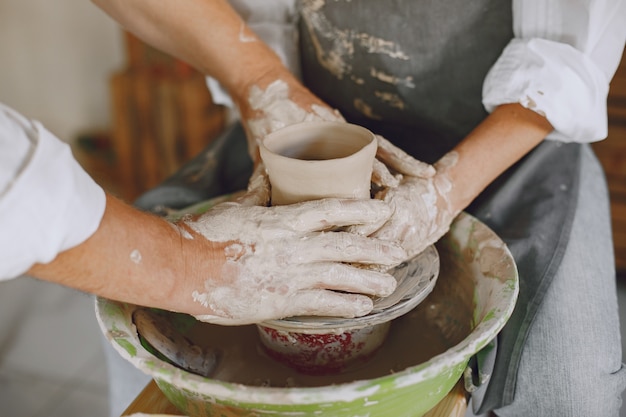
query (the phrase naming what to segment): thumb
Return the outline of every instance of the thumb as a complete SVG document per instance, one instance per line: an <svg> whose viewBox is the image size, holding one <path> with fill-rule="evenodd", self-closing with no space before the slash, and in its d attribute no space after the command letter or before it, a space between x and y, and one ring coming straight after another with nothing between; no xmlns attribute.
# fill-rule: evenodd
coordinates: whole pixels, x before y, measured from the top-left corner
<svg viewBox="0 0 626 417"><path fill-rule="evenodd" d="M376 135L378 143L377 156L379 159L395 170L405 175L413 176L423 178L429 178L434 176L436 172L435 168L431 165L418 160L414 158L396 146L380 135Z"/></svg>
<svg viewBox="0 0 626 417"><path fill-rule="evenodd" d="M239 203L243 206L266 206L269 204L270 196L270 186L269 179L266 172L264 164L260 161L255 168L248 182L247 192L236 200Z"/></svg>

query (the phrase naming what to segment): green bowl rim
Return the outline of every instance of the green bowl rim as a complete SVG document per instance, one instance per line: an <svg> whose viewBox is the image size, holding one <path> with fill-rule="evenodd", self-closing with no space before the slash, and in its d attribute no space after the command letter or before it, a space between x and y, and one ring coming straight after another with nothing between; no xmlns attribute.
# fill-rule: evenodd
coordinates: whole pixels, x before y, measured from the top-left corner
<svg viewBox="0 0 626 417"><path fill-rule="evenodd" d="M393 385L396 389L412 385L431 379L468 361L470 357L487 345L502 329L512 314L519 291L519 277L513 258L505 244L502 248L513 266L510 276L504 279L500 291L502 295L490 311L497 310L497 314L485 314L468 336L456 345L425 362L395 373L367 380L360 380L333 385L331 390L329 386L315 387L297 387L287 388L248 386L243 384L220 381L189 373L159 359L146 350L141 344L130 316L135 306L102 298L96 297L95 306L97 321L105 336L119 354L144 373L175 386L179 389L200 395L241 403L258 403L280 405L297 404L312 404L322 402L348 402L374 395L383 386ZM117 306L121 309L130 328L121 330L102 315L107 305ZM496 238L501 241L490 228L469 214L462 212L453 223L458 225L464 222L475 223L485 228ZM133 356L129 351L135 351Z"/></svg>

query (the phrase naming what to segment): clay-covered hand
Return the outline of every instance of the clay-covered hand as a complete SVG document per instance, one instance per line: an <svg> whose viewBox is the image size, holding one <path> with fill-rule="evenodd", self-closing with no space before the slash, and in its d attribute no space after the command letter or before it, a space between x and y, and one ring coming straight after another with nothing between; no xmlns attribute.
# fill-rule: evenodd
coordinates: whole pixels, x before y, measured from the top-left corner
<svg viewBox="0 0 626 417"><path fill-rule="evenodd" d="M288 81L276 80L263 89L256 87L252 87L248 98L239 104L243 124L247 132L249 149L253 160L258 161L258 142L267 135L279 129L293 124L314 121L327 121L346 122L339 111L328 106L300 84ZM376 159L373 166L372 181L382 187L394 187L398 185L398 178L389 171L404 175L411 175L419 177L428 177L434 175L434 170L431 166L413 158L381 136L377 135L378 146ZM248 194L254 194L257 202L263 194L257 192L262 182L267 183L267 178L260 180L264 175L264 171L256 169L251 179ZM269 190L269 186L263 186L262 190ZM269 201L269 193L265 202Z"/></svg>
<svg viewBox="0 0 626 417"><path fill-rule="evenodd" d="M269 134L279 129L293 124L311 121L344 121L343 117L335 110L324 103L293 78L289 77L282 79L278 79L272 82L264 89L255 86L251 87L248 95L244 100L240 100L238 104L242 122L247 134L249 150L254 161L258 159L257 148L257 142Z"/></svg>
<svg viewBox="0 0 626 417"><path fill-rule="evenodd" d="M448 231L451 223L458 213L453 207L450 200L452 185L446 173L447 169L455 163L456 155L451 152L433 166L414 160L402 158L404 166L413 167L413 173L419 175L397 174L398 184L382 188L375 197L384 201L389 204L393 211L391 218L379 229L370 236L399 243L407 253L408 258L413 257L438 240ZM363 226L358 226L354 229L363 229Z"/></svg>
<svg viewBox="0 0 626 417"><path fill-rule="evenodd" d="M284 79L278 79L272 82L264 89L255 86L251 87L248 96L238 101L241 120L247 135L249 152L255 164L255 169L249 181L246 193L240 198L239 202L245 205L268 205L270 198L270 187L268 178L258 152L258 142L267 135L279 129L293 124L314 121L343 121L342 116L336 111L326 105L290 76Z"/></svg>
<svg viewBox="0 0 626 417"><path fill-rule="evenodd" d="M184 221L187 226L213 243L224 247L221 274L224 278L220 280L209 277L202 286L192 290L194 300L206 308L207 313L196 317L200 320L219 324L236 325L300 315L316 315L350 317L362 316L370 312L373 307L371 296L386 296L393 292L397 283L391 275L378 271L397 264L406 258L406 252L394 243L356 234L331 230L348 225L373 223L383 223L392 212L385 202L374 200L354 200L325 199L289 205L272 207L246 206L236 203L222 203L197 219ZM351 264L373 264L371 269L358 267Z"/></svg>
<svg viewBox="0 0 626 417"><path fill-rule="evenodd" d="M397 147L380 135L376 135L378 143L376 158L373 169L372 182L381 187L395 187L399 185L402 176L411 176L421 178L429 178L435 176L435 168L431 165L418 160L409 155L401 149Z"/></svg>
<svg viewBox="0 0 626 417"><path fill-rule="evenodd" d="M268 176L263 162L256 163L256 165L248 182L247 190L240 196L236 198L236 202L244 206L268 206L270 201L270 195L271 188Z"/></svg>

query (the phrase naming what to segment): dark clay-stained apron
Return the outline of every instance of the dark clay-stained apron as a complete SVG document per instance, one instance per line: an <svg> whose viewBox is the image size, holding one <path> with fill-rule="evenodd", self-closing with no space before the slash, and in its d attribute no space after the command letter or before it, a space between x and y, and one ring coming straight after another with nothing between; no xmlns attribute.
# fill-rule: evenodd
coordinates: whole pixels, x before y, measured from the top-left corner
<svg viewBox="0 0 626 417"><path fill-rule="evenodd" d="M367 126L418 158L432 163L452 148L487 115L481 103L482 84L485 76L513 35L511 2L496 0L302 0L300 30L301 58L304 83L324 100L341 111L349 121ZM575 210L580 166L580 145L545 141L495 182L466 210L489 226L507 243L516 260L520 277L520 296L511 319L493 344L478 355L473 362L485 374L490 375L489 383L481 385L474 393L473 400L482 412L509 404L514 396L517 371L525 338L545 292L558 268L565 250Z"/></svg>

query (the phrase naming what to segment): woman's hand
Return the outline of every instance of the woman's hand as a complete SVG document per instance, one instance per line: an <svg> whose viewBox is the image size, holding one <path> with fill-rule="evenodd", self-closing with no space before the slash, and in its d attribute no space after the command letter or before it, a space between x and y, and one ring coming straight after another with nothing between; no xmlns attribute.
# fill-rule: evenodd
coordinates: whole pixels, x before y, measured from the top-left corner
<svg viewBox="0 0 626 417"><path fill-rule="evenodd" d="M372 178L372 182L380 187L389 187L393 188L398 186L402 177L406 175L421 178L429 178L435 175L435 168L431 165L415 159L380 135L376 135L378 145L376 159L374 163Z"/></svg>
<svg viewBox="0 0 626 417"><path fill-rule="evenodd" d="M456 164L456 153L452 152L445 156L434 166L415 159L380 136L377 136L379 146L372 181L381 189L375 194L375 198L385 201L393 210L392 216L380 229L372 230L364 226L355 226L349 230L397 243L405 249L409 258L415 256L442 237L449 229L450 224L459 211L453 208L450 198L452 184L447 174L449 168Z"/></svg>
<svg viewBox="0 0 626 417"><path fill-rule="evenodd" d="M353 233L329 231L339 227L356 224L383 223L392 212L383 201L325 199L291 205L271 207L247 206L236 203L225 203L217 206L196 220L187 220L182 224L209 241L215 253L222 252L220 274L213 275L207 274L206 280L186 289L198 304L196 317L201 320L219 324L237 325L299 315L316 315L350 317L362 316L370 312L373 307L371 296L387 296L395 290L396 281L391 275L378 271L396 265L406 258L406 253L395 244ZM371 265L365 269L350 264L354 263Z"/></svg>
<svg viewBox="0 0 626 417"><path fill-rule="evenodd" d="M409 258L421 253L425 248L439 240L449 229L451 223L459 211L453 208L450 199L452 184L446 173L447 167L454 164L455 154L451 153L442 158L433 168L427 170L427 175L420 176L406 175L402 176L397 186L384 188L376 194L376 198L380 199L389 204L393 211L391 218L378 230L370 236L397 243L405 249Z"/></svg>
<svg viewBox="0 0 626 417"><path fill-rule="evenodd" d="M396 241L412 256L438 240L448 229L450 224L457 214L464 209L496 178L539 143L552 129L550 123L542 116L517 104L507 104L497 108L451 151L432 166L417 161L383 139L379 138L378 158L388 170L387 176L398 180L396 186L390 181L377 193L377 197L387 202L394 211L390 220L379 230L372 235L385 240Z"/></svg>

